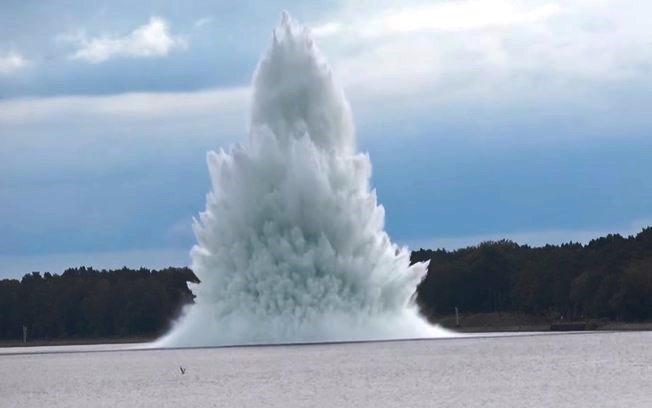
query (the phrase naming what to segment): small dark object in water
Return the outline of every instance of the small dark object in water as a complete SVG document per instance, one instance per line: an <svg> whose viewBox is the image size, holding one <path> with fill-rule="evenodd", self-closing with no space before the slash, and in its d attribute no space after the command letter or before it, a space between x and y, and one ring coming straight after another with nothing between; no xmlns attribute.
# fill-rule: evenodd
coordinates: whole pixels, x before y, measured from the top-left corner
<svg viewBox="0 0 652 408"><path fill-rule="evenodd" d="M180 371L182 375L186 373L186 369L181 366L179 367L180 369Z"/></svg>

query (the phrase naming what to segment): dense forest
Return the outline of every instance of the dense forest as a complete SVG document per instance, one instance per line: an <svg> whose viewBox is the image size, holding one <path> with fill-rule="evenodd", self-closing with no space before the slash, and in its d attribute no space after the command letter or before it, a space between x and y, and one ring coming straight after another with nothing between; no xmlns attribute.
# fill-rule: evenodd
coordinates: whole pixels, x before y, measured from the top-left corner
<svg viewBox="0 0 652 408"><path fill-rule="evenodd" d="M427 276L419 286L417 300L423 313L432 320L453 313L456 306L464 313L499 312L514 312L545 316L552 319L580 320L600 318L623 321L634 321L652 319L652 228L648 227L635 236L625 238L619 235L610 235L592 240L586 245L571 243L556 246L532 247L519 245L509 241L486 242L476 246L453 251L421 249L412 253L412 262L430 260Z"/></svg>
<svg viewBox="0 0 652 408"><path fill-rule="evenodd" d="M9 340L22 339L23 326L27 327L29 339L56 339L130 337L150 337L159 334L167 328L170 322L180 311L183 305L192 301L192 295L186 283L199 281L189 268L169 268L157 271L145 269L132 270L126 268L108 271L83 267L68 269L60 275L34 272L26 275L20 280L0 279L0 339Z"/></svg>
<svg viewBox="0 0 652 408"><path fill-rule="evenodd" d="M532 247L519 245L509 241L486 242L479 245L454 251L421 249L412 253L412 262L430 260L428 274L417 290L417 301L425 315L432 320L452 314L457 306L462 313L510 312L544 316L550 319L584 320L601 318L623 321L652 320L652 228L646 228L637 235L626 238L619 235L611 235L593 240L586 245L570 243L559 246ZM22 338L24 325L31 340L153 337L165 331L184 305L193 301L193 295L186 284L199 281L189 268L169 268L161 270L138 269L100 270L81 267L66 270L61 275L33 272L26 275L20 280L10 279L0 280L0 340L18 340Z"/></svg>

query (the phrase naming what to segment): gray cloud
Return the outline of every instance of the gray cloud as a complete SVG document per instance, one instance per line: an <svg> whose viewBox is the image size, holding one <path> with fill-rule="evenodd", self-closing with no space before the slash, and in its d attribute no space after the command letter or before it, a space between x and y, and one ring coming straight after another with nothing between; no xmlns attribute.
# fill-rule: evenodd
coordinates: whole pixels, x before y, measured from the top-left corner
<svg viewBox="0 0 652 408"><path fill-rule="evenodd" d="M645 151L650 149L652 82L647 74L652 63L652 49L649 45L650 15L639 2L592 1L561 2L558 11L547 16L516 23L482 24L462 30L444 30L431 27L366 37L357 28L371 3L382 13L392 11L389 3L337 2L288 7L300 21L331 24L318 42L351 100L362 147L370 151L381 202L387 206L389 231L403 242L429 236L492 236L492 231L602 231L649 215L650 185L642 175L652 171ZM14 4L15 12L0 14L0 35L33 64L0 78L0 232L5 255L108 251L190 245L184 222L200 209L207 186L204 152L243 139L248 111L248 83L260 52L268 45L281 5L256 2L258 13L250 13L251 4L197 2L181 12L173 3L156 2L152 5L112 2L101 12L82 1L66 10L44 3L42 13ZM99 65L69 59L71 45L50 40L55 34L85 27L94 38L124 39L153 14L169 19L171 37L183 32L191 46L166 58L109 58ZM537 10L551 2L514 2L516 10ZM419 10L425 2L403 3L406 10ZM215 16L212 23L194 27L205 16Z"/></svg>

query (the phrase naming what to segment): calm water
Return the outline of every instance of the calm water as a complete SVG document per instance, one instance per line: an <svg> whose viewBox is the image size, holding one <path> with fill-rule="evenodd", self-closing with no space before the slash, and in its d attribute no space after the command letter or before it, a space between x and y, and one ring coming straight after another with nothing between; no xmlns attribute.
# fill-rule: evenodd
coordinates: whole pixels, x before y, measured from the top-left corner
<svg viewBox="0 0 652 408"><path fill-rule="evenodd" d="M0 407L368 407L533 407L652 407L652 332L632 333L603 333L471 338L436 340L300 346L126 351L123 346L49 348L44 351L78 350L74 353L16 354L0 355ZM186 375L181 375L179 365L187 369Z"/></svg>

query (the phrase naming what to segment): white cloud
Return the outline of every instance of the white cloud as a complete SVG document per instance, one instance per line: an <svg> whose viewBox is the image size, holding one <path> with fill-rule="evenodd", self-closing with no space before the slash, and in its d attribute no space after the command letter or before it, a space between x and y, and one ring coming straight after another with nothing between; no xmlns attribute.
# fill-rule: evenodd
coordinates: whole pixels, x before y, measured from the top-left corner
<svg viewBox="0 0 652 408"><path fill-rule="evenodd" d="M463 101L500 106L528 104L558 106L566 101L582 105L599 105L608 110L611 103L603 86L612 88L634 82L649 83L649 68L652 64L652 44L648 30L652 22L652 6L642 6L634 0L569 1L561 3L546 1L465 0L457 1L407 3L397 10L394 4L369 13L368 2L350 4L315 26L314 32L336 72L354 101L359 94L368 99L387 98L385 104L401 105L415 103L405 109L435 108L440 105Z"/></svg>
<svg viewBox="0 0 652 408"><path fill-rule="evenodd" d="M11 125L18 126L45 124L60 120L71 122L93 119L131 121L153 121L172 118L194 118L210 115L224 119L233 115L243 114L247 109L246 105L249 95L249 88L232 88L230 89L215 89L192 92L148 93L130 93L113 95L83 96L61 96L38 98L23 98L0 101L0 125L6 129ZM224 126L230 130L232 121L227 121ZM240 130L245 128L241 125Z"/></svg>
<svg viewBox="0 0 652 408"><path fill-rule="evenodd" d="M414 32L433 31L460 31L532 23L544 20L561 12L561 7L554 3L547 3L539 6L519 7L512 1L500 0L464 0L466 1L442 2L431 4L412 4L399 9L391 8L385 9L374 15L355 13L356 16L363 15L363 20L356 17L344 24L340 21L332 21L317 25L313 31L316 36L323 37L345 32L350 32L367 37L374 37ZM339 16L343 20L347 20L347 16Z"/></svg>
<svg viewBox="0 0 652 408"><path fill-rule="evenodd" d="M9 74L13 73L30 65L30 61L29 61L20 54L14 51L10 51L0 56L0 74Z"/></svg>
<svg viewBox="0 0 652 408"><path fill-rule="evenodd" d="M148 23L137 28L129 34L122 36L106 36L88 39L84 34L67 39L78 44L78 50L72 54L70 58L86 61L92 63L99 63L114 57L140 57L144 58L165 56L175 49L183 49L187 47L187 40L180 36L171 35L169 25L164 19L157 17L152 17Z"/></svg>
<svg viewBox="0 0 652 408"><path fill-rule="evenodd" d="M362 31L369 34L374 34L374 28L384 33L402 33L433 30L450 31L472 30L495 26L507 26L517 24L532 23L546 19L560 12L560 7L555 4L545 4L541 6L527 9L520 9L515 7L514 3L502 0L485 0L479 1L449 2L403 10L388 13L370 24L371 28Z"/></svg>
<svg viewBox="0 0 652 408"><path fill-rule="evenodd" d="M197 29L201 28L212 23L214 19L212 16L208 16L210 17L204 17L199 19L195 21L194 26Z"/></svg>
<svg viewBox="0 0 652 408"><path fill-rule="evenodd" d="M323 24L317 25L311 28L311 32L313 36L318 37L324 37L336 34L343 30L343 24L336 22L328 22Z"/></svg>
<svg viewBox="0 0 652 408"><path fill-rule="evenodd" d="M12 178L43 179L43 166L49 174L66 175L98 175L148 160L176 160L181 156L202 152L197 160L201 161L203 152L243 139L246 134L249 88L235 88L173 93L138 93L91 96L65 96L0 100L0 180L6 175ZM24 163L35 163L28 166Z"/></svg>

